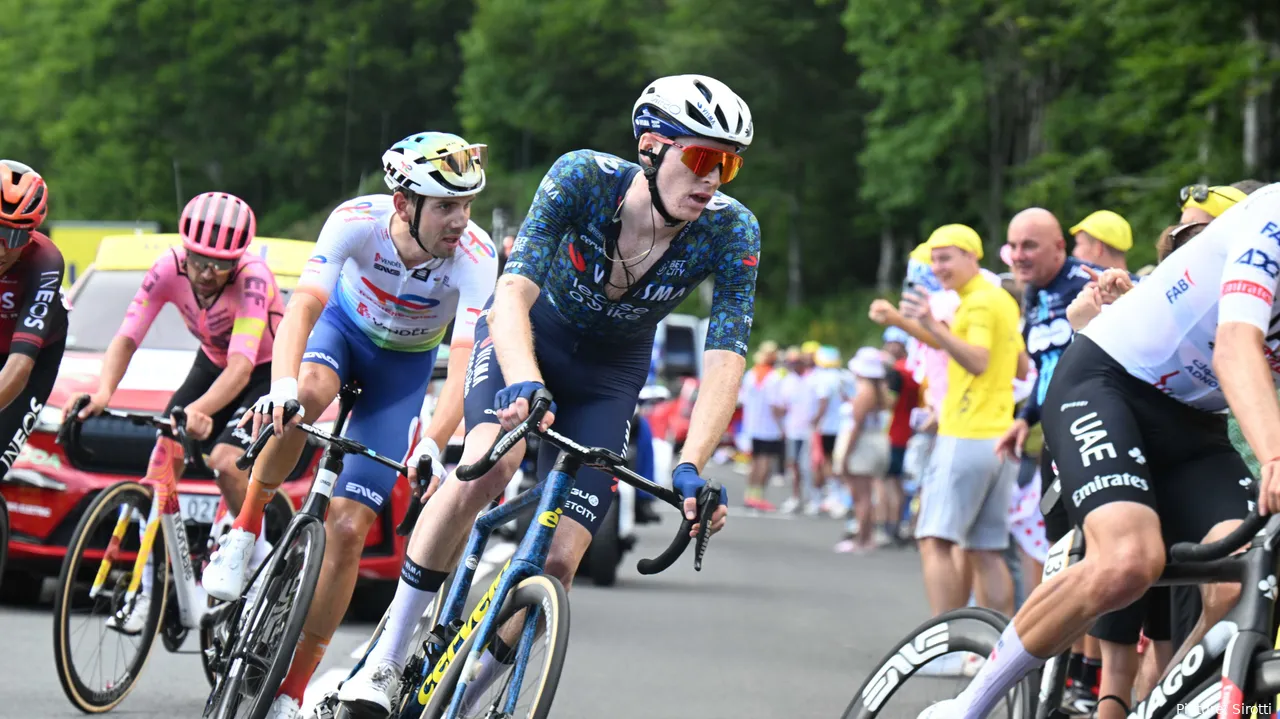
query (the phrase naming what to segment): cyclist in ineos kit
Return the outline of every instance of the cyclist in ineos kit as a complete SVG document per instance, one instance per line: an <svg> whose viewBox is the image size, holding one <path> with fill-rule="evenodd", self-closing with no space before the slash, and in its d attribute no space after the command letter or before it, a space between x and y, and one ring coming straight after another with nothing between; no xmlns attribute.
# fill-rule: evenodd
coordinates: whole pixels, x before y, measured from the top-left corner
<svg viewBox="0 0 1280 719"><path fill-rule="evenodd" d="M47 236L36 231L47 217L48 191L43 178L28 166L11 160L0 160L0 344L0 443L0 477L7 473L20 452L54 385L65 346L66 312L60 293L65 263L60 252Z"/></svg>
<svg viewBox="0 0 1280 719"><path fill-rule="evenodd" d="M256 217L247 202L227 193L211 192L196 196L185 206L178 225L183 245L166 251L154 262L126 311L126 315L104 358L98 388L78 415L81 420L100 413L107 406L126 373L131 360L165 303L177 307L191 333L200 340L200 347L186 379L170 398L164 413L180 407L185 409L187 432L194 438L213 445L206 464L217 472L216 481L231 514L240 513L248 477L234 462L250 444L247 432L237 431L236 421L269 386L273 337L285 309L274 275L261 258L245 251L256 235ZM141 631L149 611L152 571L145 571L140 597L120 629L128 633ZM158 440L149 462L169 462L178 477L184 470L182 451L171 452ZM256 545L257 562L265 557L270 548L264 539ZM71 397L64 409L64 419L83 394Z"/></svg>
<svg viewBox="0 0 1280 719"><path fill-rule="evenodd" d="M241 595L250 576L248 554L259 526L263 507L300 458L308 435L298 431L280 432L283 405L292 399L301 403L300 417L315 418L331 404L343 383L355 380L363 387L344 434L386 456L397 457L430 455L434 474L443 472L440 453L462 418L463 381L477 318L492 293L497 275L497 253L487 233L470 219L472 201L484 189L487 148L448 133L424 132L400 140L383 154L384 181L394 194L361 196L339 206L326 221L284 318L275 347L270 391L253 406L253 436L267 423L276 421L277 438L267 443L254 468L245 510L204 575L204 588L217 599L233 600ZM268 719L297 718L305 689L351 601L366 540L400 476L365 457L350 457L334 490L325 525L327 542L319 581L289 670L269 711ZM440 345L452 323L448 376L426 431L418 417Z"/></svg>
<svg viewBox="0 0 1280 719"><path fill-rule="evenodd" d="M704 375L673 484L686 498L686 516L695 517L694 495L705 482L698 475L716 448L734 410L745 364L759 251L757 218L739 202L717 191L742 167L741 151L752 141L753 129L748 106L722 82L699 74L660 78L644 89L631 114L641 164L585 149L561 156L541 182L490 306L476 327L476 352L469 367L465 404L467 433L461 463L478 462L502 431L526 419L534 392L546 388L556 400L542 423L585 445L622 451L630 418L648 374L656 325L707 277L715 276L714 292L705 344ZM473 482L446 481L424 509L411 542L386 626L359 672L343 685L338 698L362 711L388 712L417 622L459 557L475 515L509 482L525 450L518 444L488 474ZM601 471L581 469L551 546L544 570L568 587L580 560L613 501L613 479ZM520 629L505 626L483 658L464 701L473 702L507 667L508 651ZM538 460L540 477L548 473L558 450L544 442ZM722 504L712 520L711 532L722 528L728 510Z"/></svg>
<svg viewBox="0 0 1280 719"><path fill-rule="evenodd" d="M1087 538L1086 557L1036 589L1006 629L991 656L959 698L930 706L921 716L931 719L983 717L1019 679L1070 645L1101 614L1126 606L1141 597L1163 571L1168 543L1209 541L1228 533L1250 509L1250 471L1228 437L1225 410L1230 409L1263 467L1258 510L1264 516L1280 509L1280 406L1275 389L1280 380L1280 305L1275 300L1280 271L1280 184L1271 184L1233 206L1078 333L1056 369L1043 405L1045 436L1058 469L1064 503L1072 524L1083 525ZM1240 591L1238 583L1201 586L1204 608L1202 619L1173 663L1231 608ZM1242 704L1242 690L1223 679L1223 706Z"/></svg>

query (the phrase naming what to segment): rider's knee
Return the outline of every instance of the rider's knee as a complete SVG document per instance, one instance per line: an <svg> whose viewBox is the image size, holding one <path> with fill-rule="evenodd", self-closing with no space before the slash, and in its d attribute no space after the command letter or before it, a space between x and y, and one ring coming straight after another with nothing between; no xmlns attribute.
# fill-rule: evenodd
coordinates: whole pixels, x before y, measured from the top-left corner
<svg viewBox="0 0 1280 719"><path fill-rule="evenodd" d="M360 510L365 509L363 504L345 511L331 505L329 517L326 523L328 536L326 552L335 550L349 555L361 553L371 524Z"/></svg>
<svg viewBox="0 0 1280 719"><path fill-rule="evenodd" d="M556 577L566 588L570 586L581 560L581 556L575 556L573 552L553 548L548 554L544 567L544 572L548 575Z"/></svg>
<svg viewBox="0 0 1280 719"><path fill-rule="evenodd" d="M1135 533L1107 543L1105 550L1098 552L1098 556L1089 558L1092 566L1087 582L1089 594L1099 605L1100 613L1126 606L1137 600L1150 588L1163 572L1165 561L1163 544L1158 535L1153 539L1140 533Z"/></svg>
<svg viewBox="0 0 1280 719"><path fill-rule="evenodd" d="M1203 612L1209 623L1215 624L1225 616L1236 604L1241 594L1241 587L1239 583L1218 583L1201 586L1203 606Z"/></svg>

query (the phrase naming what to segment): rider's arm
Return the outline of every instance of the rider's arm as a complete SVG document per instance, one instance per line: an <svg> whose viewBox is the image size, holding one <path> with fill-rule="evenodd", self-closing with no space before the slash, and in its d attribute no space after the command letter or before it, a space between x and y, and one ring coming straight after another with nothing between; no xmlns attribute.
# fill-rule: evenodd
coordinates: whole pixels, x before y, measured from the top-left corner
<svg viewBox="0 0 1280 719"><path fill-rule="evenodd" d="M759 225L754 215L744 208L737 214L732 242L726 242L716 264L712 303L705 342L702 380L691 416L687 439L682 449L680 463L689 462L700 472L716 449L732 417L746 365L745 357L753 315L760 242Z"/></svg>
<svg viewBox="0 0 1280 719"><path fill-rule="evenodd" d="M1244 435L1260 462L1266 463L1280 456L1280 408L1267 355L1266 334L1270 328L1273 300L1280 278L1274 261L1261 262L1256 259L1258 253L1268 260L1276 254L1276 245L1265 232L1259 233L1254 226L1280 224L1280 218L1254 217L1247 212L1235 220L1238 229L1227 250L1218 305L1218 323L1213 354L1213 367L1229 405Z"/></svg>
<svg viewBox="0 0 1280 719"><path fill-rule="evenodd" d="M463 386L473 347L475 326L484 306L493 292L497 273L497 259L482 252L475 252L477 262L463 263L465 274L459 280L459 299L451 337L447 376L425 434L435 442L438 448L444 448L462 420L463 414ZM477 234L486 244L492 244L490 238L482 230L473 226L467 232Z"/></svg>
<svg viewBox="0 0 1280 719"><path fill-rule="evenodd" d="M36 358L47 341L61 325L60 314L60 288L63 280L64 262L61 253L44 239L30 250L30 259L25 263L27 292L11 337L9 357L0 373L0 409L7 407L27 385Z"/></svg>
<svg viewBox="0 0 1280 719"><path fill-rule="evenodd" d="M6 408L21 392L26 386L35 363L35 358L28 355L11 353L0 371L0 410Z"/></svg>
<svg viewBox="0 0 1280 719"><path fill-rule="evenodd" d="M131 359L148 332L151 325L168 299L170 278L176 276L177 256L171 251L162 254L153 265L141 284L128 308L120 328L107 349L100 373L96 398L105 404L113 395L127 370Z"/></svg>
<svg viewBox="0 0 1280 719"><path fill-rule="evenodd" d="M558 159L544 176L534 197L497 285L487 321L500 367L507 385L528 381L544 382L535 358L529 313L550 271L562 237L570 229L575 211L573 190L569 185L582 159L573 152Z"/></svg>

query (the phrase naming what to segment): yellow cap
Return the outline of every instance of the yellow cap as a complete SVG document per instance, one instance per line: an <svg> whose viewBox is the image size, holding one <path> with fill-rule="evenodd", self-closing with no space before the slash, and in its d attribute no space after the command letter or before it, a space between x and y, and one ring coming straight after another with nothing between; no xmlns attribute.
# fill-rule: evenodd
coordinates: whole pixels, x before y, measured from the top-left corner
<svg viewBox="0 0 1280 719"><path fill-rule="evenodd" d="M925 247L930 253L933 249L945 247L956 247L964 251L975 255L978 260L983 258L983 248L981 239L977 232L969 226L961 224L951 224L938 227L921 247Z"/></svg>
<svg viewBox="0 0 1280 719"><path fill-rule="evenodd" d="M931 264L931 250L925 241L913 249L909 256L911 260L927 265Z"/></svg>
<svg viewBox="0 0 1280 719"><path fill-rule="evenodd" d="M1191 207L1201 208L1215 218L1219 216L1235 204L1245 199L1247 195L1239 189L1229 186L1215 186L1210 188L1206 198L1204 202L1198 202L1193 197L1189 197L1182 207L1183 211Z"/></svg>
<svg viewBox="0 0 1280 719"><path fill-rule="evenodd" d="M821 346L821 342L811 340L803 343L800 347L801 353L810 354L816 353Z"/></svg>
<svg viewBox="0 0 1280 719"><path fill-rule="evenodd" d="M1127 252L1132 246L1132 233L1130 225L1123 217L1116 213L1108 210L1100 210L1092 213L1079 223L1070 229L1070 234L1074 235L1082 231L1087 233L1094 238L1113 248L1122 252Z"/></svg>

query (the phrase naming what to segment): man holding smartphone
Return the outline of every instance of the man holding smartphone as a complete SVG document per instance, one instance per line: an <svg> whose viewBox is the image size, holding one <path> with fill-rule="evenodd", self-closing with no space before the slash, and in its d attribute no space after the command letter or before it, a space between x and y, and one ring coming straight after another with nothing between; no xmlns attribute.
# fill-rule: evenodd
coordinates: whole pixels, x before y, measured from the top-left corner
<svg viewBox="0 0 1280 719"><path fill-rule="evenodd" d="M1017 463L996 457L995 444L1013 422L1013 383L1024 346L1019 330L1018 304L1008 293L982 275L978 264L983 255L981 238L971 227L956 224L939 227L926 242L934 274L944 289L954 291L957 304L949 327L934 316L941 308L931 307L930 294L917 285L904 293L899 313L920 326L922 342L947 353L946 390L938 415L938 436L921 484L921 501L916 531L919 542L928 600L935 615L965 606L973 589L978 604L1011 615L1013 608L1012 581L1002 555L1009 543L1008 512L1017 473ZM957 545L965 552L953 553Z"/></svg>

